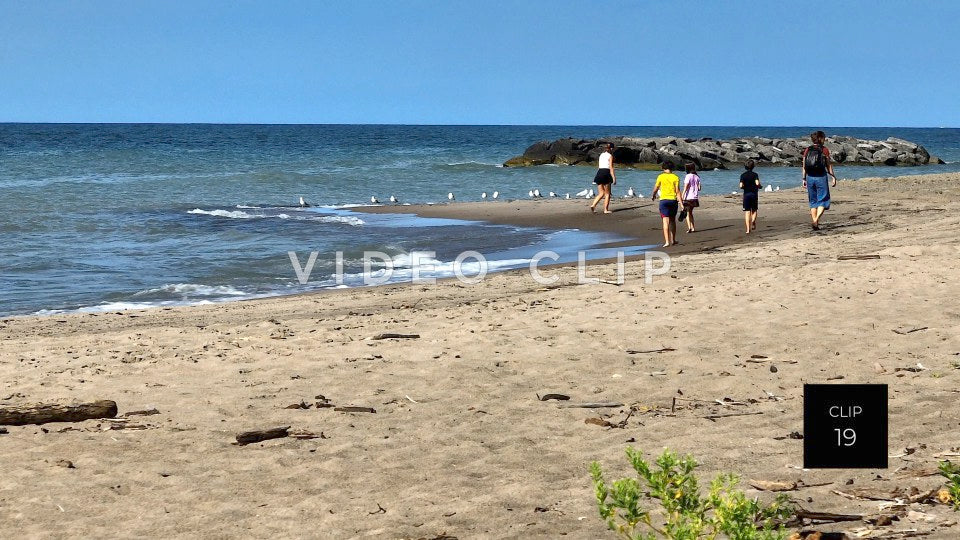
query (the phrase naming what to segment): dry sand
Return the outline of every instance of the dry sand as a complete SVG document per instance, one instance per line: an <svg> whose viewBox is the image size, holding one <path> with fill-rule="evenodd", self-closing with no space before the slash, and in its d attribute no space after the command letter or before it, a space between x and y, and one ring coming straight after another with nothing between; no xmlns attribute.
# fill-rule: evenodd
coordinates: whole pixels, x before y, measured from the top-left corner
<svg viewBox="0 0 960 540"><path fill-rule="evenodd" d="M113 422L104 420L11 427L0 438L0 534L5 537L204 537L433 538L443 533L457 537L612 538L597 515L586 465L600 459L611 477L629 474L623 451L630 444L652 455L667 447L697 457L704 478L724 470L750 479L824 484L787 492L809 510L876 515L883 501L849 500L832 491L938 487L941 478L925 474L960 445L958 305L960 174L841 182L820 234L809 231L803 192L761 193L760 234L745 237L737 198L707 197L699 217L702 233L683 235L670 273L645 285L640 262L628 262L625 285L577 285L575 268L555 268L561 282L545 288L521 271L492 275L475 287L449 280L435 285L405 285L187 308L7 319L0 323L0 406L36 402L113 399L124 412L156 407L160 414ZM802 470L802 441L787 437L802 430L803 383L888 383L890 387L890 467L885 470ZM660 229L651 202L617 200L613 207L629 209L607 216L586 214L584 201L460 204L406 210L510 223L614 230L657 241ZM909 504L892 509L902 517L865 537L915 529L930 538L960 538L959 515L943 505ZM583 423L592 416L619 422L629 409L578 410L536 400L547 392L569 394L575 402L616 400L638 409L622 429ZM287 438L243 446L232 444L238 432L279 425L324 436L306 440ZM290 404L318 402L321 395L338 405L373 406L376 414L338 412L329 408L289 409ZM822 530L865 531L875 527L862 521L819 526ZM381 332L419 333L420 339L368 340ZM614 266L596 265L587 274L613 279ZM844 254L880 254L877 260L837 260ZM739 412L760 413L712 420L704 416ZM677 349L663 353L629 354L627 350ZM714 404L725 397L746 405ZM769 496L742 484L750 495Z"/></svg>

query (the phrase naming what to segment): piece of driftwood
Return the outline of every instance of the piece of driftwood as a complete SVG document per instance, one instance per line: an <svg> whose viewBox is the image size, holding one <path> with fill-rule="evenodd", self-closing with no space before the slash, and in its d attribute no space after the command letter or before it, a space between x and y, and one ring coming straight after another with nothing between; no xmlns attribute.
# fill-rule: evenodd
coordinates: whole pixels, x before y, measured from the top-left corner
<svg viewBox="0 0 960 540"><path fill-rule="evenodd" d="M701 417L713 421L719 418L732 417L738 416L757 415L764 413L761 411L754 412L748 412L732 413L716 414L708 415Z"/></svg>
<svg viewBox="0 0 960 540"><path fill-rule="evenodd" d="M153 409L138 410L126 412L123 416L147 416L160 414L160 411L155 408L151 408Z"/></svg>
<svg viewBox="0 0 960 540"><path fill-rule="evenodd" d="M918 327L910 327L902 326L891 331L901 335L905 335L911 333L928 329L928 326Z"/></svg>
<svg viewBox="0 0 960 540"><path fill-rule="evenodd" d="M570 396L563 394L549 393L542 396L538 395L537 396L540 401L556 400L563 401L569 400Z"/></svg>
<svg viewBox="0 0 960 540"><path fill-rule="evenodd" d="M114 418L117 414L117 403L109 400L102 400L92 402L69 405L55 404L41 404L25 406L0 406L0 425L18 425L41 424L53 422L77 422L100 418Z"/></svg>
<svg viewBox="0 0 960 540"><path fill-rule="evenodd" d="M241 445L245 445L268 440L287 437L289 433L290 426L284 426L265 430L257 430L240 433L236 437L237 444Z"/></svg>
<svg viewBox="0 0 960 540"><path fill-rule="evenodd" d="M623 403L615 402L594 402L590 403L579 403L559 404L558 407L561 408L612 408L621 407L625 405Z"/></svg>
<svg viewBox="0 0 960 540"><path fill-rule="evenodd" d="M382 333L376 335L371 338L373 340L396 339L419 339L421 335L417 334L412 334L390 333Z"/></svg>
<svg viewBox="0 0 960 540"><path fill-rule="evenodd" d="M798 483L791 481L775 481L753 480L749 480L748 484L759 490L775 492L790 491L798 489Z"/></svg>
<svg viewBox="0 0 960 540"><path fill-rule="evenodd" d="M375 409L371 407L353 406L343 406L341 407L335 407L334 410L341 412L349 412L376 413Z"/></svg>
<svg viewBox="0 0 960 540"><path fill-rule="evenodd" d="M837 260L865 260L880 259L880 255L876 254L867 254L863 255L842 255L838 256Z"/></svg>
<svg viewBox="0 0 960 540"><path fill-rule="evenodd" d="M862 515L846 514L839 514L824 512L810 511L803 509L797 509L794 514L795 518L800 519L807 519L812 521L827 522L856 521L862 520L864 516Z"/></svg>
<svg viewBox="0 0 960 540"><path fill-rule="evenodd" d="M635 350L629 349L625 351L628 354L646 354L657 353L672 352L676 350L675 348L666 347L664 348L648 350Z"/></svg>
<svg viewBox="0 0 960 540"><path fill-rule="evenodd" d="M848 489L847 491L836 490L832 490L833 493L849 499L917 503L924 503L936 497L937 493L937 489L921 491L915 487L911 487L910 491L901 488L897 488L890 490L883 490L867 488Z"/></svg>

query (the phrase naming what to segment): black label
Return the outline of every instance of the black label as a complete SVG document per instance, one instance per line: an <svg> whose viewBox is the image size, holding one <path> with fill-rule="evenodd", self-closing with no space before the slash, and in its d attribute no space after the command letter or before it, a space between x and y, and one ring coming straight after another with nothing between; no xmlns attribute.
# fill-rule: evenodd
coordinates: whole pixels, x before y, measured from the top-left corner
<svg viewBox="0 0 960 540"><path fill-rule="evenodd" d="M888 387L884 384L805 384L804 389L804 468L888 468Z"/></svg>

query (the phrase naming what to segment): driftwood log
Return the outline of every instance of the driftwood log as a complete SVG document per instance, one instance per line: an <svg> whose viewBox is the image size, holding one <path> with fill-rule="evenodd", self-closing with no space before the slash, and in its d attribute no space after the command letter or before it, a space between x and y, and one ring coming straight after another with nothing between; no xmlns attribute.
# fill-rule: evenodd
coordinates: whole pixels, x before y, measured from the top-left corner
<svg viewBox="0 0 960 540"><path fill-rule="evenodd" d="M289 432L290 426L285 426L276 428L264 430L259 430L244 432L236 435L237 444L241 445L245 445L272 439L283 438L289 436Z"/></svg>
<svg viewBox="0 0 960 540"><path fill-rule="evenodd" d="M381 333L376 335L371 338L373 340L398 339L419 339L421 335L416 334L390 333Z"/></svg>
<svg viewBox="0 0 960 540"><path fill-rule="evenodd" d="M107 418L115 418L117 414L117 403L108 399L92 402L69 405L55 404L42 404L23 406L0 406L0 425L18 425L41 424L53 422L78 422L90 419Z"/></svg>

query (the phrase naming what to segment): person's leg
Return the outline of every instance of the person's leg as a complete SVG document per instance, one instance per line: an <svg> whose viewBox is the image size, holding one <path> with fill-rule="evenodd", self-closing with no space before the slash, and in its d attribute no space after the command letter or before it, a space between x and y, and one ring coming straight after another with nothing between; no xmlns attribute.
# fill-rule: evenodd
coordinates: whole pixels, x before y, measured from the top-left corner
<svg viewBox="0 0 960 540"><path fill-rule="evenodd" d="M598 193L591 203L590 208L591 212L594 212L596 206L602 198L604 193L602 185L598 185Z"/></svg>
<svg viewBox="0 0 960 540"><path fill-rule="evenodd" d="M826 209L824 206L818 206L814 211L814 216L813 221L815 225L819 226L819 221Z"/></svg>
<svg viewBox="0 0 960 540"><path fill-rule="evenodd" d="M695 232L694 208L695 207L690 206L689 210L688 208L687 221L686 219L688 229L687 233Z"/></svg>
<svg viewBox="0 0 960 540"><path fill-rule="evenodd" d="M748 235L751 231L751 211L745 209L744 214L745 231Z"/></svg>
<svg viewBox="0 0 960 540"><path fill-rule="evenodd" d="M751 231L755 231L757 227L756 223L757 219L758 211L759 210L755 209L751 211Z"/></svg>
<svg viewBox="0 0 960 540"><path fill-rule="evenodd" d="M663 247L669 247L671 244L669 229L669 225L672 220L670 217L666 216L667 217L662 217L662 224L663 228L664 242L665 242Z"/></svg>
<svg viewBox="0 0 960 540"><path fill-rule="evenodd" d="M678 244L676 237L676 215L670 217L669 219L670 243L673 245Z"/></svg>
<svg viewBox="0 0 960 540"><path fill-rule="evenodd" d="M817 183L815 177L808 177L807 181L808 201L810 206L811 224L814 229L818 229L817 202L819 197L817 191Z"/></svg>
<svg viewBox="0 0 960 540"><path fill-rule="evenodd" d="M611 213L610 208L609 210L610 203L612 196L612 184L607 184L602 187L604 195L604 213Z"/></svg>

